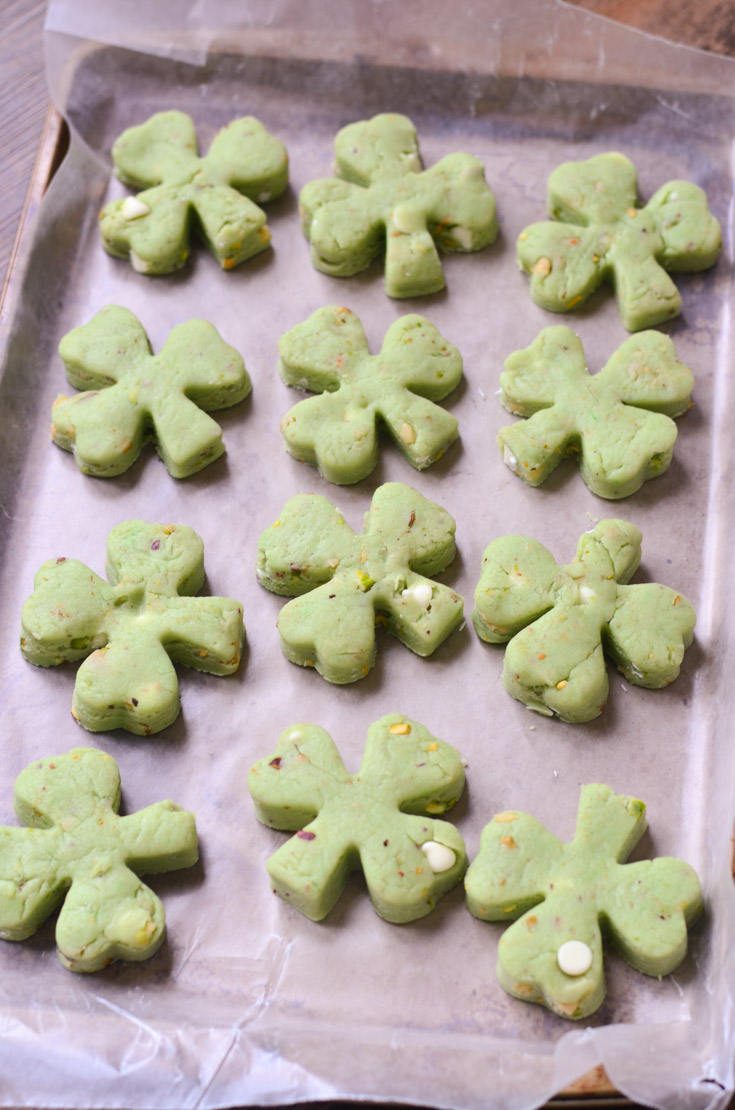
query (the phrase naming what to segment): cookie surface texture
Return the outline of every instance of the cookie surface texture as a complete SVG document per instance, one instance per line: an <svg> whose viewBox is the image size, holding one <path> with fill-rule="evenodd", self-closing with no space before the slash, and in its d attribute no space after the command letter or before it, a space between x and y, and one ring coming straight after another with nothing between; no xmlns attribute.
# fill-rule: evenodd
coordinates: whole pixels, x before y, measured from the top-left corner
<svg viewBox="0 0 735 1110"><path fill-rule="evenodd" d="M134 814L120 817L120 775L115 761L106 753L90 748L77 748L64 755L34 762L19 775L15 788L15 808L19 819L26 828L0 827L0 939L21 940L31 936L49 915L61 906L56 928L57 953L63 965L74 972L94 972L119 959L140 961L153 955L164 940L165 916L159 897L140 880L139 875L160 873L195 865L199 855L194 815L170 801L158 802Z"/></svg>
<svg viewBox="0 0 735 1110"><path fill-rule="evenodd" d="M387 332L380 353L371 357L361 320L347 308L328 307L316 311L309 319L284 335L279 342L280 375L289 385L321 393L298 403L285 416L280 426L289 453L299 460L317 466L322 475L335 484L353 484L371 473L378 460L378 426L382 424L409 463L420 471L439 459L459 434L456 419L436 404L456 388L462 376L462 359L457 349L447 342L427 319L418 315L402 316Z"/></svg>
<svg viewBox="0 0 735 1110"><path fill-rule="evenodd" d="M669 273L697 272L715 265L721 250L721 227L709 210L706 194L699 186L677 179L662 186L644 207L639 205L636 167L621 153L606 153L581 162L566 162L551 173L548 183L548 212L554 222L537 222L521 232L517 244L518 266L531 277L531 298L543 308L561 313L581 305L603 282L613 284L622 321L628 331L636 331L665 322L680 313L682 299Z"/></svg>
<svg viewBox="0 0 735 1110"><path fill-rule="evenodd" d="M192 320L173 328L159 354L154 356L144 329L133 313L122 307L111 305L101 309L89 323L66 334L58 348L71 386L84 391L73 397L59 396L52 406L52 440L63 449L72 451L82 472L99 477L115 476L127 470L138 458L146 442L153 442L171 475L179 479L194 474L224 454L221 428L206 412L235 405L248 395L252 386L241 355L222 340L214 326L203 320Z"/></svg>
<svg viewBox="0 0 735 1110"><path fill-rule="evenodd" d="M595 1012L605 996L602 935L610 939L629 964L645 974L658 977L671 973L683 961L687 950L687 930L700 916L703 906L699 882L692 866L678 859L665 857L628 864L624 863L646 829L645 803L599 784L582 786L574 840L563 844L533 816L513 810L496 815L482 832L479 853L469 866L465 881L468 909L484 921L515 921L499 940L497 974L503 988L518 999L540 1003L565 1018L581 1019Z"/></svg>
<svg viewBox="0 0 735 1110"><path fill-rule="evenodd" d="M584 481L595 495L613 500L631 495L648 479L665 473L669 466L678 432L673 419L688 409L694 380L691 371L677 359L673 342L660 332L647 331L626 340L597 375L588 373L581 341L570 328L559 326L544 329L530 347L510 355L500 379L500 400L510 412L528 419L499 430L498 443L506 465L531 486L539 486L565 457L577 457Z"/></svg>
<svg viewBox="0 0 735 1110"><path fill-rule="evenodd" d="M347 773L333 740L324 729L312 724L298 724L283 731L274 754L253 765L247 782L261 823L297 833L270 858L267 867L275 892L312 920L322 920L338 899L352 871L362 869L376 913L392 923L403 923L423 917L433 909L437 900L462 878L467 864L463 840L453 824L435 818L453 806L464 787L464 768L458 751L435 737L422 725L398 714L389 714L369 726L362 764L356 775Z"/></svg>
<svg viewBox="0 0 735 1110"><path fill-rule="evenodd" d="M640 563L642 535L637 527L619 519L603 520L580 538L574 563L559 567L550 552L538 541L518 534L495 539L484 552L481 576L475 592L474 626L481 639L495 643L507 643L502 678L506 690L532 710L573 723L591 721L603 711L609 687L603 649L630 683L650 689L662 688L677 678L685 650L692 642L695 619L694 609L683 595L659 583L627 584Z"/></svg>
<svg viewBox="0 0 735 1110"><path fill-rule="evenodd" d="M259 540L257 578L271 592L295 598L281 610L278 621L282 650L291 662L314 668L330 682L346 685L367 676L376 656L375 628L377 621L415 653L425 657L432 654L462 621L463 599L451 589L430 579L449 565L455 555L455 522L447 511L403 483L386 483L376 490L361 534L354 533L340 512L327 498L312 494L298 494L286 503L277 522L263 532Z"/></svg>
<svg viewBox="0 0 735 1110"><path fill-rule="evenodd" d="M252 116L233 121L217 133L206 155L199 157L194 121L182 111L157 112L144 123L126 130L117 139L111 152L118 176L125 184L144 190L137 195L109 202L99 216L104 247L112 255L130 260L136 272L153 275L167 274L184 267L189 256L191 231L194 226L220 265L228 271L269 246L271 237L265 214L258 205L282 195L288 184L288 158L285 148Z"/></svg>
<svg viewBox="0 0 735 1110"><path fill-rule="evenodd" d="M22 608L21 652L29 662L42 667L84 660L77 673L71 713L87 730L98 731L120 727L144 736L162 730L174 721L181 710L174 662L214 675L229 675L238 669L245 635L240 602L225 597L194 597L204 582L203 541L190 527L130 520L115 527L107 538L107 582L79 561L63 557L46 561L35 575L34 592Z"/></svg>
<svg viewBox="0 0 735 1110"><path fill-rule="evenodd" d="M446 251L472 252L485 248L497 235L494 198L485 181L483 164L474 156L461 153L449 155L427 170L422 170L415 127L405 115L387 113L346 126L336 135L335 146L337 178L312 181L302 189L299 202L304 233L311 243L311 260L316 269L332 276L347 277L365 269L385 249L385 291L393 299L431 294L444 288L445 283L437 246Z"/></svg>

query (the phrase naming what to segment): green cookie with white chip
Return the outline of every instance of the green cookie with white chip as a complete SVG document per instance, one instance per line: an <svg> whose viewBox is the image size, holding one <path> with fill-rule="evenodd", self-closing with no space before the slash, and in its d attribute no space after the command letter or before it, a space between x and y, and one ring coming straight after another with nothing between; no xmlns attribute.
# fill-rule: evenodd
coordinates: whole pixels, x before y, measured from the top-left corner
<svg viewBox="0 0 735 1110"><path fill-rule="evenodd" d="M697 272L713 266L721 253L722 239L720 224L710 212L706 195L699 186L679 179L665 183L644 206L638 200L637 173L632 161L618 152L598 155L585 161L563 163L549 176L547 207L552 220L533 224L521 231L517 243L518 264L530 277L531 298L540 306L553 312L566 312L584 303L601 284L613 285L622 322L630 332L653 327L676 316L681 311L681 297L669 273Z"/></svg>
<svg viewBox="0 0 735 1110"><path fill-rule="evenodd" d="M662 688L677 678L686 648L692 643L695 611L682 594L657 583L627 584L641 562L641 534L640 529L620 519L603 520L580 538L574 563L560 567L542 543L522 535L503 536L491 543L484 552L481 576L475 591L474 627L481 639L493 643L507 643L502 678L506 690L532 710L573 723L589 722L604 710L609 687L604 655L609 656L630 683L650 689Z"/></svg>
<svg viewBox="0 0 735 1110"><path fill-rule="evenodd" d="M510 412L528 418L498 431L498 442L506 465L531 486L539 486L566 457L577 458L584 481L595 495L613 500L634 494L645 480L665 474L670 464L678 432L673 419L689 408L693 382L692 371L677 358L672 339L658 331L645 331L626 340L597 375L589 374L581 341L569 327L557 326L544 329L529 347L509 355L500 379L500 400Z"/></svg>
<svg viewBox="0 0 735 1110"><path fill-rule="evenodd" d="M362 870L374 908L387 922L404 923L423 917L433 909L438 899L460 881L467 865L464 842L454 826L437 818L454 805L464 789L464 765L457 751L416 722L399 714L389 714L370 725L360 771L348 774L331 737L323 728L312 724L297 724L283 731L274 753L252 766L247 784L260 822L296 834L270 858L267 869L275 892L306 916L317 921L326 916L340 896L352 871Z"/></svg>
<svg viewBox="0 0 735 1110"><path fill-rule="evenodd" d="M520 1000L541 1003L561 1016L577 1020L588 1016L600 1006L605 994L602 939L608 937L630 965L645 974L659 978L674 971L687 952L687 932L704 909L697 875L689 864L674 858L661 858L624 864L646 829L646 805L634 797L617 794L603 784L582 786L575 836L571 843L562 843L533 816L513 809L497 814L482 832L479 852L468 869L465 881L468 909L482 921L516 922L500 937L497 972L502 987Z"/></svg>
<svg viewBox="0 0 735 1110"><path fill-rule="evenodd" d="M332 683L346 684L367 676L376 659L376 624L381 624L418 656L429 657L462 622L463 600L456 592L431 578L449 565L455 555L455 522L446 510L403 483L386 483L376 490L361 533L354 533L339 510L326 498L312 494L296 495L286 503L278 520L261 534L258 546L257 581L274 593L294 597L282 610L278 620L282 648L289 661L315 669Z"/></svg>
<svg viewBox="0 0 735 1110"><path fill-rule="evenodd" d="M74 972L94 972L119 959L138 961L151 957L164 941L165 917L162 902L139 877L193 866L199 857L194 815L170 801L158 802L133 815L119 816L121 798L119 770L108 754L91 748L78 748L60 756L35 761L20 774L15 785L15 808L19 819L26 828L0 827L0 939L19 941L31 936L51 913L61 907L56 927L57 952L62 965Z"/></svg>
<svg viewBox="0 0 735 1110"><path fill-rule="evenodd" d="M346 277L366 269L377 255L385 251L385 291L393 299L425 295L444 289L445 282L437 245L443 250L466 253L480 250L494 241L498 231L494 197L485 180L484 169L479 159L466 153L449 154L427 170L422 169L415 126L405 115L387 112L344 127L335 138L336 177L310 182L302 189L299 200L303 231L310 242L313 267L331 276Z"/></svg>
<svg viewBox="0 0 735 1110"><path fill-rule="evenodd" d="M194 597L204 582L204 549L202 539L187 526L154 524L132 519L116 526L107 537L107 582L79 561L61 556L44 562L34 578L34 593L26 600L21 613L21 654L39 668L83 660L77 673L71 714L87 729L95 732L119 727L147 736L170 725L180 713L180 701L175 662L214 675L232 675L239 667L245 635L241 603L226 597Z"/></svg>
<svg viewBox="0 0 735 1110"><path fill-rule="evenodd" d="M192 233L197 231L223 269L229 270L269 247L271 238L264 211L258 206L283 194L288 182L288 157L284 147L255 117L244 117L231 122L216 135L206 155L199 157L194 121L187 114L174 110L155 114L144 123L124 131L113 145L112 154L118 177L125 183L143 190L139 194L108 203L99 216L104 247L113 256L129 259L136 272L151 275L167 274L182 268L188 260Z"/></svg>

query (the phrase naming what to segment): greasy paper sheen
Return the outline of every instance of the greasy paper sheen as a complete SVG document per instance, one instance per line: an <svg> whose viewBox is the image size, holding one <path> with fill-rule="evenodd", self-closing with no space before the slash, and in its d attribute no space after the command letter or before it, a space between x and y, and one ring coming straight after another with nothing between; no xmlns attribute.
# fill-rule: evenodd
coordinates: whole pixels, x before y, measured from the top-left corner
<svg viewBox="0 0 735 1110"><path fill-rule="evenodd" d="M124 814L169 798L196 814L201 858L196 868L150 879L167 912L167 939L152 960L72 976L57 963L51 922L28 942L0 944L0 1106L213 1108L354 1097L471 1110L527 1110L601 1062L626 1096L669 1110L716 1110L733 1089L734 900L728 850L735 808L731 694L732 394L732 63L648 39L547 0L475 4L470 12L440 4L207 2L111 5L54 0L49 10L48 63L53 95L72 125L73 147L47 195L4 310L0 455L0 694L4 755L0 777L0 823L13 826L12 783L26 764L85 744L101 748L121 766ZM296 493L328 496L357 532L378 484L405 481L453 514L458 554L439 580L465 598L468 618L485 546L507 532L532 536L568 564L581 534L611 510L582 484L574 464L561 465L538 490L527 486L502 464L495 439L509 417L496 395L505 358L561 322L577 331L593 372L627 338L608 290L561 318L533 305L513 247L521 229L545 218L546 178L559 163L619 149L636 163L643 202L665 181L682 177L703 187L724 231L725 253L713 271L678 277L683 314L662 328L694 375L693 407L682 417L672 467L614 508L645 537L639 581L660 582L690 598L699 619L680 677L663 691L635 688L610 669L611 697L602 717L581 726L532 715L502 688L503 647L480 642L469 620L424 660L378 629L377 666L357 684L339 688L283 659L275 623L284 602L255 581L258 537ZM580 1027L506 996L494 977L501 926L472 918L458 886L425 919L399 927L377 918L357 875L324 922L312 923L271 893L264 864L289 835L258 824L247 790L248 770L290 725L308 721L330 732L350 773L358 770L368 726L388 712L406 715L458 749L466 761L467 788L451 815L474 859L483 826L502 809L528 811L562 841L572 837L580 785L597 781L646 801L649 828L632 857L677 856L698 869L707 909L681 968L660 982L632 971L612 949L605 953L608 993L602 1008ZM239 672L225 677L186 672L178 721L155 737L83 732L69 714L75 667L34 668L18 650L21 606L43 561L67 555L102 576L105 536L121 521L134 519L191 526L205 541L207 579L202 593L242 600L248 642ZM89 477L49 439L51 404L67 388L57 343L109 303L135 313L158 352L174 327L194 317L206 318L244 358L254 388L247 400L218 414L228 454L192 477L175 481L149 448L127 473L107 480ZM414 120L425 167L458 150L480 158L496 200L500 232L494 244L477 254L442 254L446 291L397 303L384 295L381 260L350 280L315 272L296 208L303 184L332 174L333 138L342 126L387 110ZM339 489L284 451L279 420L303 396L278 376L278 338L326 305L347 306L361 319L372 352L401 314L424 314L463 355L465 379L442 404L459 422L459 439L427 471L415 472L387 440L371 476ZM183 272L155 279L104 253L97 212L132 192L111 175L110 147L122 130L172 107L192 115L204 151L220 127L243 115L255 115L289 149L291 187L267 207L273 247L226 273L201 246Z"/></svg>

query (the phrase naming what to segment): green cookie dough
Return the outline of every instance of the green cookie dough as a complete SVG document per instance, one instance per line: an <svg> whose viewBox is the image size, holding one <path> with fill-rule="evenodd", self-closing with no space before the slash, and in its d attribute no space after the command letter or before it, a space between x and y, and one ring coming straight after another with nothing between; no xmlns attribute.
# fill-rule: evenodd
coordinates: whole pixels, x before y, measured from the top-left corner
<svg viewBox="0 0 735 1110"><path fill-rule="evenodd" d="M296 724L282 733L274 754L253 765L247 782L259 820L269 826L297 833L270 858L267 867L275 892L312 920L322 920L340 897L351 872L362 869L375 911L387 921L404 924L429 914L439 898L461 880L467 864L464 842L454 826L435 817L452 807L462 793L465 775L459 752L437 739L422 725L398 714L389 714L369 726L362 765L356 775L347 773L333 740L325 730L313 724Z"/></svg>
<svg viewBox="0 0 735 1110"><path fill-rule="evenodd" d="M170 273L183 267L188 260L191 231L197 231L221 266L228 271L269 246L271 237L264 212L253 201L263 204L283 194L288 182L288 158L285 148L252 116L232 121L217 134L206 156L199 157L194 121L182 111L157 112L143 124L126 130L117 139L111 152L118 176L127 185L145 190L137 195L108 203L99 215L104 248L112 255L130 260L136 272L154 275Z"/></svg>
<svg viewBox="0 0 735 1110"><path fill-rule="evenodd" d="M485 181L483 164L470 154L451 154L423 172L416 133L412 120L400 114L384 114L346 126L335 136L336 178L316 180L303 187L299 200L304 233L311 243L311 260L316 269L332 276L345 277L366 269L377 255L385 251L385 291L392 298L404 298L434 293L444 288L445 282L435 243L445 251L476 252L493 242L498 231L494 198Z"/></svg>
<svg viewBox="0 0 735 1110"><path fill-rule="evenodd" d="M531 815L513 810L498 814L483 830L479 853L469 867L465 882L468 907L475 916L486 921L515 921L499 940L497 972L501 987L520 1000L541 1003L564 1018L586 1018L602 1004L605 993L601 934L611 939L624 958L639 971L657 978L674 971L687 952L687 930L700 916L703 906L698 878L689 864L671 857L623 864L647 828L644 803L599 784L582 786L574 840L563 844Z"/></svg>
<svg viewBox="0 0 735 1110"><path fill-rule="evenodd" d="M689 407L693 380L692 371L677 359L673 342L660 332L648 331L627 339L595 377L589 375L581 342L570 328L558 326L544 329L529 348L513 353L505 362L506 370L500 377L500 401L511 412L529 419L499 430L498 441L506 465L531 486L539 486L566 456L578 456L582 477L593 493L602 498L617 499L633 494L647 479L663 474L669 467L678 431L672 417L680 415Z"/></svg>
<svg viewBox="0 0 735 1110"><path fill-rule="evenodd" d="M702 188L678 179L662 186L645 206L639 206L636 167L621 153L606 153L581 162L566 162L551 173L548 183L548 213L558 223L540 222L527 227L518 237L517 252L519 267L531 276L531 296L538 305L550 311L566 312L581 304L604 282L613 284L623 325L632 332L668 321L680 312L681 297L667 272L697 272L715 265L721 250L721 226L711 214Z"/></svg>
<svg viewBox="0 0 735 1110"><path fill-rule="evenodd" d="M360 319L347 308L329 307L316 311L309 319L283 336L279 343L280 375L289 385L321 393L297 404L286 415L280 425L289 453L301 461L316 465L323 476L335 484L353 484L370 474L378 461L378 421L382 422L404 456L416 469L423 470L442 455L459 434L456 419L436 404L453 390L462 378L462 359L457 349L447 342L427 319L418 315L402 316L389 328L379 355L371 356Z"/></svg>
<svg viewBox="0 0 735 1110"><path fill-rule="evenodd" d="M290 662L313 667L331 683L346 684L363 678L376 662L375 624L380 622L409 649L424 657L431 655L462 621L463 599L451 589L429 579L450 565L455 553L455 524L448 512L403 483L387 483L377 488L361 534L354 533L336 507L324 497L311 494L293 496L286 504L277 522L263 532L259 540L257 574L259 582L274 593L294 597L282 610L278 622L282 649Z"/></svg>
<svg viewBox="0 0 735 1110"><path fill-rule="evenodd" d="M0 939L18 941L31 936L49 915L61 906L56 928L57 953L62 964L73 972L94 972L119 959L139 961L152 956L164 941L165 917L160 899L137 877L194 866L199 856L194 815L170 801L158 802L137 813L120 818L120 775L115 761L106 753L90 748L77 748L64 755L34 762L19 775L15 788L15 810L25 828L0 827Z"/></svg>
<svg viewBox="0 0 735 1110"><path fill-rule="evenodd" d="M120 475L136 461L145 443L153 442L171 475L179 479L194 474L225 453L220 426L204 411L226 408L244 399L252 387L241 355L223 341L215 328L204 320L192 320L173 328L159 355L153 356L145 330L132 312L112 304L99 311L91 322L66 334L58 348L71 386L85 391L71 398L60 395L52 406L52 438L61 448L73 452L82 472L99 477Z"/></svg>
<svg viewBox="0 0 735 1110"><path fill-rule="evenodd" d="M84 660L77 673L71 714L88 730L97 731L120 727L145 736L171 725L181 711L174 662L214 675L232 674L238 669L245 634L240 603L224 597L194 597L204 582L203 544L201 538L187 526L154 524L132 519L113 528L107 539L107 583L81 562L63 557L46 561L35 576L34 592L22 608L21 652L29 662L42 667Z"/></svg>
<svg viewBox="0 0 735 1110"><path fill-rule="evenodd" d="M692 643L695 613L685 596L657 583L626 585L638 567L641 554L641 531L623 520L603 520L580 538L574 563L559 567L548 550L538 541L517 534L496 539L485 549L481 576L475 592L474 626L481 639L494 643L507 643L502 678L506 691L534 711L572 723L591 721L603 711L609 687L603 649L630 683L650 689L665 687L678 676L685 649Z"/></svg>

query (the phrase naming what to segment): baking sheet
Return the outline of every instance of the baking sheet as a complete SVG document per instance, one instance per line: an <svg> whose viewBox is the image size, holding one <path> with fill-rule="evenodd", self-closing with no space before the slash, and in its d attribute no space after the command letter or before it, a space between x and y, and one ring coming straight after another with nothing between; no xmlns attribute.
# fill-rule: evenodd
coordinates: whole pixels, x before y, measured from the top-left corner
<svg viewBox="0 0 735 1110"><path fill-rule="evenodd" d="M0 775L0 822L14 824L11 784L28 761L82 744L102 747L119 762L128 813L168 796L197 812L203 860L195 870L151 880L167 909L168 941L153 960L88 977L70 975L55 960L52 923L27 943L0 947L1 1106L204 1107L358 1097L463 1108L536 1106L600 1061L617 1087L634 1100L673 1108L722 1106L732 1090L733 893L728 861L735 777L730 733L728 553L732 462L732 67L720 68L722 94L698 90L693 54L618 32L550 3L485 6L487 58L478 46L474 12L454 20L448 41L430 30L439 7L417 4L401 39L378 32L409 17L378 3L334 8L248 7L244 33L229 32L227 52L213 51L212 11L229 26L233 9L191 6L176 35L151 26L143 6L100 28L93 6L52 4L49 61L55 97L70 119L75 141L42 209L8 329L2 382L0 682L5 755ZM350 771L358 768L368 724L390 710L410 715L459 748L468 763L468 792L451 814L474 857L482 826L501 808L528 809L564 840L572 836L580 784L599 780L648 802L650 829L635 856L679 855L698 867L709 910L679 971L660 982L640 976L607 950L608 999L581 1028L504 995L493 974L500 928L472 919L457 888L424 921L396 928L375 917L358 876L324 923L312 924L270 894L263 864L286 835L257 825L245 787L249 764L271 751L282 728L303 719L331 732ZM481 644L469 624L423 661L380 632L378 664L365 681L340 689L284 661L274 624L283 601L258 587L254 573L258 536L295 492L320 492L334 501L357 530L378 483L404 480L452 511L457 521L458 556L442 579L463 594L469 619L483 548L498 535L519 530L544 542L562 563L572 560L579 534L603 517L620 516L643 528L645 559L634 581L658 580L687 594L698 610L697 634L676 684L656 693L631 687L613 671L608 707L596 723L574 727L528 714L501 687L502 648ZM583 339L590 368L600 368L626 336L608 291L562 321L534 306L513 258L517 232L544 214L546 179L556 164L619 148L636 162L644 199L672 177L702 184L725 231L725 253L715 271L678 278L685 310L666 330L695 374L695 405L682 421L671 471L620 504L595 499L570 463L534 491L501 466L494 435L510 419L495 397L504 358L550 324L569 323ZM183 713L174 726L152 738L84 733L69 716L74 667L37 670L22 662L17 647L19 612L40 563L53 555L75 556L102 573L107 531L132 516L189 524L204 538L208 591L242 599L249 644L240 674L226 679L181 672ZM50 403L66 386L56 347L61 336L107 303L123 304L139 315L157 351L174 325L199 314L244 355L254 385L251 399L220 416L229 454L196 477L177 484L150 451L118 480L90 480L48 438ZM335 488L284 453L277 425L298 396L276 374L278 336L325 304L345 304L359 313L374 351L393 320L409 311L423 312L464 355L465 382L446 403L460 421L461 439L437 465L418 475L385 443L374 475L352 488ZM383 295L381 265L345 282L315 273L298 226L297 195L304 182L331 173L333 136L341 125L383 110L403 110L416 121L425 165L461 148L481 157L497 200L502 234L478 255L443 257L448 290L432 297L394 303ZM108 149L120 130L170 106L193 114L204 150L218 128L239 114L256 114L290 149L291 189L267 210L275 248L227 275L199 248L182 274L150 280L102 252L96 225L99 206L128 191L110 177ZM633 56L650 58L636 84L619 83ZM529 52L512 57L524 17ZM649 74L686 76L647 88Z"/></svg>

